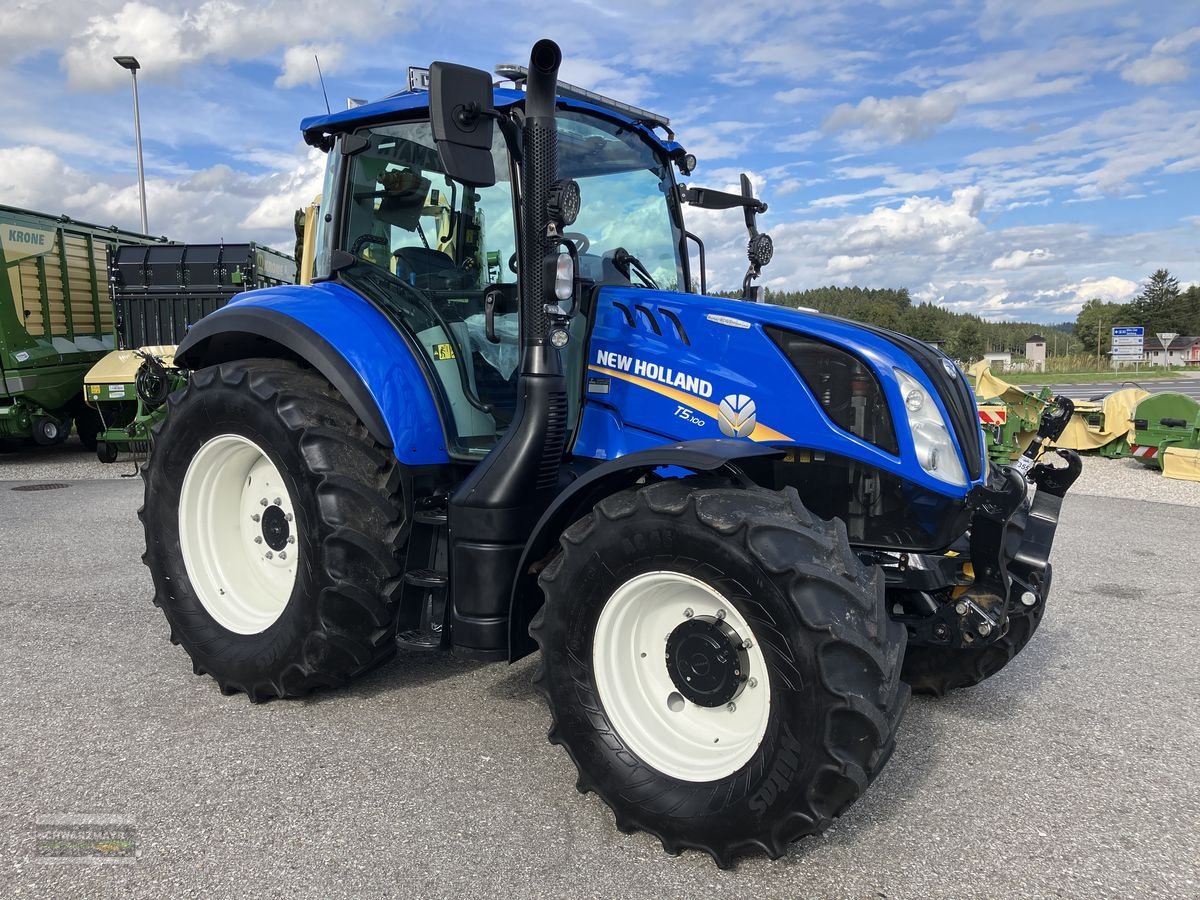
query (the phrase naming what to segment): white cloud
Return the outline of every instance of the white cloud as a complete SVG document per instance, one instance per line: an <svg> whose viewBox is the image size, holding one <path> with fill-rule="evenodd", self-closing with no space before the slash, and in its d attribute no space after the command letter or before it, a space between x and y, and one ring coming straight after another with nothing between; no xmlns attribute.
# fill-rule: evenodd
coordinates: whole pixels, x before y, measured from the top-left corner
<svg viewBox="0 0 1200 900"><path fill-rule="evenodd" d="M335 51L334 35L370 40L405 27L407 3L384 0L360 0L350 5L331 0L205 0L197 5L175 0L154 5L132 0L121 5L102 2L96 7L80 9L78 20L86 24L67 28L62 63L72 88L109 89L129 77L110 60L114 54L135 54L144 67L146 77L172 77L185 67L209 61L273 59L282 48L285 52L279 86L288 87L306 83L302 61L305 44L316 43L329 52L329 60L321 59L326 72L333 71L345 56Z"/></svg>
<svg viewBox="0 0 1200 900"><path fill-rule="evenodd" d="M781 103L792 104L809 103L817 100L826 95L827 91L821 89L801 87L775 92L772 98Z"/></svg>
<svg viewBox="0 0 1200 900"><path fill-rule="evenodd" d="M1086 278L1080 281L1065 284L1056 289L1036 291L1036 297L1052 300L1052 309L1059 314L1076 314L1088 300L1097 298L1107 302L1126 302L1136 294L1138 287L1137 282L1119 276L1112 275L1101 278Z"/></svg>
<svg viewBox="0 0 1200 900"><path fill-rule="evenodd" d="M319 191L324 165L324 154L307 147L293 156L280 158L279 162L290 167L264 175L251 175L220 164L178 178L148 177L146 182L148 214L152 233L183 241L253 240L283 247L292 245L293 211L306 206ZM100 177L74 168L45 148L24 146L0 149L0 194L11 204L34 209L64 213L85 221L136 228L140 214L136 181L131 178Z"/></svg>
<svg viewBox="0 0 1200 900"><path fill-rule="evenodd" d="M1186 81L1190 74L1190 66L1184 61L1176 57L1151 55L1151 56L1134 61L1122 69L1122 78L1133 83L1145 86Z"/></svg>
<svg viewBox="0 0 1200 900"><path fill-rule="evenodd" d="M869 265L874 261L875 257L871 255L854 256L842 254L831 257L826 266L826 272L833 276L844 275Z"/></svg>
<svg viewBox="0 0 1200 900"><path fill-rule="evenodd" d="M316 64L319 59L322 72L335 70L340 66L345 55L345 46L339 43L323 44L304 44L287 48L284 54L281 73L274 81L274 86L278 88L289 88L318 83L321 78Z"/></svg>
<svg viewBox="0 0 1200 900"><path fill-rule="evenodd" d="M1043 248L1035 248L1031 250L1015 250L992 261L991 270L1014 270L1023 268L1028 265L1048 261L1053 258L1053 254Z"/></svg>
<svg viewBox="0 0 1200 900"><path fill-rule="evenodd" d="M850 223L842 232L842 240L847 248L864 250L877 249L897 250L903 248L915 252L946 253L968 239L983 232L985 228L978 218L983 204L983 193L977 186L954 190L950 202L928 197L910 197L897 208L880 207Z"/></svg>
<svg viewBox="0 0 1200 900"><path fill-rule="evenodd" d="M875 138L890 143L926 138L940 126L950 121L958 110L961 98L955 94L947 92L931 92L918 96L902 96L883 99L868 95L855 105L840 103L826 119L823 126L826 131L847 131L852 139L859 141Z"/></svg>
<svg viewBox="0 0 1200 900"><path fill-rule="evenodd" d="M1186 50L1195 44L1200 43L1200 26L1196 26L1177 34L1160 40L1152 47L1152 52L1158 54L1177 54Z"/></svg>

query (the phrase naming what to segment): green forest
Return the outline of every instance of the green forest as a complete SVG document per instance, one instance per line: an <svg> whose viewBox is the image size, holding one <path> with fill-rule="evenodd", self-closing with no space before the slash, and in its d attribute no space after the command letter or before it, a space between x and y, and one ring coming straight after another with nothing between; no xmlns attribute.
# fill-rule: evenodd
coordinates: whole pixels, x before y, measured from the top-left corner
<svg viewBox="0 0 1200 900"><path fill-rule="evenodd" d="M988 352L1012 352L1016 358L1023 355L1026 339L1036 333L1046 337L1048 357L1096 356L1099 333L1101 355L1110 349L1112 326L1144 325L1147 335L1169 331L1184 335L1200 335L1200 286L1194 285L1182 291L1176 278L1162 268L1149 277L1140 293L1128 304L1106 303L1099 299L1087 300L1074 323L992 322L970 314L956 313L932 304L913 304L906 288L821 287L802 291L763 291L766 301L789 307L809 307L825 313L896 330L927 341L939 343L948 354L962 362L974 362Z"/></svg>

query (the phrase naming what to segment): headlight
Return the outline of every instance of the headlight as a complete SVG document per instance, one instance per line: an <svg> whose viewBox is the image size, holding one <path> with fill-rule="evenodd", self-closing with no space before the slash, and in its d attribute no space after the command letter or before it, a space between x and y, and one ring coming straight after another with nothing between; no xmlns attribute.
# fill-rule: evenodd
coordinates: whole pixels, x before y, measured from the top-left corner
<svg viewBox="0 0 1200 900"><path fill-rule="evenodd" d="M922 468L935 478L957 486L966 486L967 479L951 434L935 403L927 395L926 389L912 377L897 368L895 372L905 401L904 406L918 461Z"/></svg>

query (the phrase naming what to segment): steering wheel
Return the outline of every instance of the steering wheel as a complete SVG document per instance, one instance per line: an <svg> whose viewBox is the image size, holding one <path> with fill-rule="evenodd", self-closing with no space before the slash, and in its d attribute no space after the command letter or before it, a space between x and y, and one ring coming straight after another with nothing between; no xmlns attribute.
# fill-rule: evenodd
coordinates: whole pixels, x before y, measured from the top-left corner
<svg viewBox="0 0 1200 900"><path fill-rule="evenodd" d="M366 233L356 238L351 248L351 254L357 257L365 246L369 244L378 244L388 248L390 242L382 236Z"/></svg>
<svg viewBox="0 0 1200 900"><path fill-rule="evenodd" d="M590 247L590 242L587 236L581 233L575 232L563 232L562 237L572 242L576 247L577 253L582 254L587 252ZM508 263L508 268L513 274L517 274L517 254L514 252L510 257Z"/></svg>

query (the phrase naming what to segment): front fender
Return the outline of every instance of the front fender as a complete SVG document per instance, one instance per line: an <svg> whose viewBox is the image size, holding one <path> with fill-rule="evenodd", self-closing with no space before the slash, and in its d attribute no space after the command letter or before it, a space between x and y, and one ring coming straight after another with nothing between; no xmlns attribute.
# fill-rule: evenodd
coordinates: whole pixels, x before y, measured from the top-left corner
<svg viewBox="0 0 1200 900"><path fill-rule="evenodd" d="M674 467L695 473L723 471L732 476L738 474L736 464L742 460L782 458L786 451L766 445L737 440L704 439L665 445L629 454L596 466L577 479L555 499L535 526L527 542L519 565L510 603L509 618L510 661L515 661L537 648L528 634L528 625L542 602L536 574L531 574L530 568L551 552L562 532L604 498L632 485L645 475L657 469Z"/></svg>
<svg viewBox="0 0 1200 900"><path fill-rule="evenodd" d="M247 292L192 326L175 354L176 364L193 370L235 359L281 356L297 357L321 373L344 398L377 441L392 449L400 462L414 466L449 462L443 428L429 381L410 341L386 316L364 298L341 284L329 282L308 286L286 285Z"/></svg>

